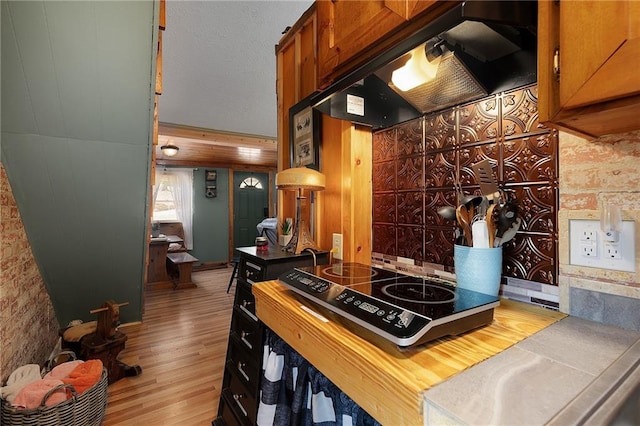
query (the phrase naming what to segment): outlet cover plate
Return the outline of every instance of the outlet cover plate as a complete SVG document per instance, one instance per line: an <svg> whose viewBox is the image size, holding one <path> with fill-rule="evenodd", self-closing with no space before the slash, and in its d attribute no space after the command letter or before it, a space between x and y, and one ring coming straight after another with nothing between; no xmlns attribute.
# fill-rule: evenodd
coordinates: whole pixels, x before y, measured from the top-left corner
<svg viewBox="0 0 640 426"><path fill-rule="evenodd" d="M333 233L332 239L333 239L332 245L332 249L336 250L333 256L336 259L342 260L343 258L343 252L342 235L343 234Z"/></svg>
<svg viewBox="0 0 640 426"><path fill-rule="evenodd" d="M635 221L624 221L620 235L619 242L613 245L605 242L600 229L600 222L596 220L583 220L571 219L569 225L570 264L598 268L631 272L635 272ZM608 255L614 247L616 251L616 256ZM587 256L585 252L595 253ZM593 249L586 250L587 245Z"/></svg>

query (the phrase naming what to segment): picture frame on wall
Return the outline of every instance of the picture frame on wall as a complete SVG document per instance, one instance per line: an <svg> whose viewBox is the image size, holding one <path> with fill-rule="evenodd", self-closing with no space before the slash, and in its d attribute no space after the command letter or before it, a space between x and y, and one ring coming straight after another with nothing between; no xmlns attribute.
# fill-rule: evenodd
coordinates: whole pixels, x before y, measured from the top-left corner
<svg viewBox="0 0 640 426"><path fill-rule="evenodd" d="M319 171L320 131L320 113L310 106L308 102L303 101L290 108L289 113L290 157L291 167L308 167Z"/></svg>
<svg viewBox="0 0 640 426"><path fill-rule="evenodd" d="M217 170L206 170L205 180L217 180Z"/></svg>

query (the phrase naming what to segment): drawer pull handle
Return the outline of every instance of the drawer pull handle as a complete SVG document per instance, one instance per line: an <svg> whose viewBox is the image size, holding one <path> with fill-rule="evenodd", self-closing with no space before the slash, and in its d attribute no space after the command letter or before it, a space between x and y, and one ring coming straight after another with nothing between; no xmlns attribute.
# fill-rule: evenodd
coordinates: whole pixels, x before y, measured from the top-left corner
<svg viewBox="0 0 640 426"><path fill-rule="evenodd" d="M233 396L234 400L245 416L248 416L248 413L239 400L245 397L243 394L233 394Z"/></svg>
<svg viewBox="0 0 640 426"><path fill-rule="evenodd" d="M246 308L247 307L253 304L254 303L245 299L243 299L242 302L242 306Z"/></svg>
<svg viewBox="0 0 640 426"><path fill-rule="evenodd" d="M257 322L258 320L258 318L243 305L239 305L239 308L252 319Z"/></svg>
<svg viewBox="0 0 640 426"><path fill-rule="evenodd" d="M246 364L243 363L239 361L238 360L237 367L238 370L247 381L250 381L250 379L248 375L246 373L243 368Z"/></svg>
<svg viewBox="0 0 640 426"><path fill-rule="evenodd" d="M251 334L243 330L241 333L241 340L251 349L253 348L252 344L245 338Z"/></svg>

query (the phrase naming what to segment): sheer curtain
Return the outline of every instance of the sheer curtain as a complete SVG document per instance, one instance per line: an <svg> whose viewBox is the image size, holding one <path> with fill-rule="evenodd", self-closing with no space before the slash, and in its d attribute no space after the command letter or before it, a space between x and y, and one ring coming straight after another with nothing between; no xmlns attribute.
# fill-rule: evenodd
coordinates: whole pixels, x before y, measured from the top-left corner
<svg viewBox="0 0 640 426"><path fill-rule="evenodd" d="M192 215L193 217L193 169L168 169L161 172L164 176L168 177L170 187L172 192L176 207L177 220L182 223L185 235L184 240L185 247L189 250L193 250ZM154 187L154 204L157 193L157 189ZM155 182L159 182L158 178Z"/></svg>

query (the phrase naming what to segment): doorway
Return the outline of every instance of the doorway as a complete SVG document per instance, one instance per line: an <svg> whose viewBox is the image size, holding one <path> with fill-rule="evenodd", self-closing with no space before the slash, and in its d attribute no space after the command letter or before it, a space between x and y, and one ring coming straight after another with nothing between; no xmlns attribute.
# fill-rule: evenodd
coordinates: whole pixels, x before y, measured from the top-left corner
<svg viewBox="0 0 640 426"><path fill-rule="evenodd" d="M267 173L262 173L233 171L234 192L233 213L234 247L243 247L255 245L255 239L258 235L257 226L264 219L268 216L269 190L269 177Z"/></svg>

